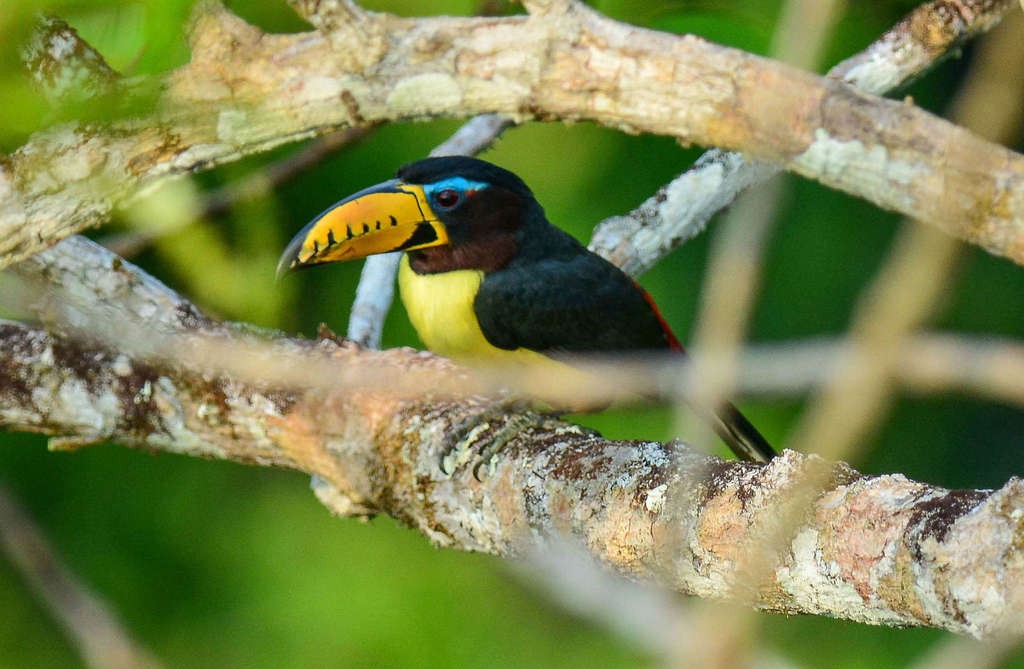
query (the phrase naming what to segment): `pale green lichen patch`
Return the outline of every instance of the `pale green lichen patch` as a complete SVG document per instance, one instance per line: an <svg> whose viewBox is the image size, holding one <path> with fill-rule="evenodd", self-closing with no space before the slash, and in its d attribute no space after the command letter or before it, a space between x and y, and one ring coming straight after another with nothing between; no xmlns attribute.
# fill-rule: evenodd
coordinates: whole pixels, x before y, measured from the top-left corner
<svg viewBox="0 0 1024 669"><path fill-rule="evenodd" d="M814 139L805 151L794 159L794 165L799 166L805 173L818 175L825 184L840 185L846 190L854 189L870 200L896 206L903 210L910 210L916 203L912 188L905 188L929 172L925 165L896 159L889 149L880 144L867 145L857 139L845 140L835 138L822 128L815 130Z"/></svg>
<svg viewBox="0 0 1024 669"><path fill-rule="evenodd" d="M230 144L238 143L248 134L251 123L248 114L244 111L236 108L232 109L222 109L218 114L217 123L217 136L220 141Z"/></svg>
<svg viewBox="0 0 1024 669"><path fill-rule="evenodd" d="M396 85L387 98L387 107L400 114L415 114L456 110L463 98L461 89L455 78L448 74L436 73L428 73L404 79Z"/></svg>

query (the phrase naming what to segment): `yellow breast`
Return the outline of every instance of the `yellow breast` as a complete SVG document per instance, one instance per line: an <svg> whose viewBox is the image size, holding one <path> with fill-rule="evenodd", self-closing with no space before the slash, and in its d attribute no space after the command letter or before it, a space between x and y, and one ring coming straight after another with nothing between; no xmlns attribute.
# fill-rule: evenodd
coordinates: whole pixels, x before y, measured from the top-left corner
<svg viewBox="0 0 1024 669"><path fill-rule="evenodd" d="M484 277L483 272L474 270L461 270L442 273L421 275L412 271L407 256L402 257L399 272L399 286L402 300L411 322L425 346L433 352L469 363L507 365L533 372L520 379L522 390L539 399L554 399L558 394L550 395L552 379L584 389L594 381L592 377L537 352L522 348L511 350L499 349L488 342L481 329L473 307L473 303ZM563 394L557 404L568 407Z"/></svg>
<svg viewBox="0 0 1024 669"><path fill-rule="evenodd" d="M462 270L433 274L418 274L412 271L407 256L403 256L399 271L399 286L402 300L409 317L421 340L429 350L445 356L470 361L474 360L499 363L524 362L555 364L566 367L541 354L527 349L506 350L494 346L488 342L481 329L473 307L473 303L484 277L483 271Z"/></svg>
<svg viewBox="0 0 1024 669"><path fill-rule="evenodd" d="M432 351L450 357L471 357L493 353L500 350L490 344L482 333L473 309L473 302L483 278L483 271L463 270L434 274L419 275L412 271L407 255L402 257L399 273L399 286L402 300L409 317L421 340Z"/></svg>

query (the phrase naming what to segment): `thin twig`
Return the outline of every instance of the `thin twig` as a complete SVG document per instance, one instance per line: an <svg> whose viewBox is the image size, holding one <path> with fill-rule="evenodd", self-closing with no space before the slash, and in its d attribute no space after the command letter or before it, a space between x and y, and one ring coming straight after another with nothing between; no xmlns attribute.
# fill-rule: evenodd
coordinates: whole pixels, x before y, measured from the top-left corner
<svg viewBox="0 0 1024 669"><path fill-rule="evenodd" d="M891 371L901 388L913 394L969 393L1010 405L1024 407L1024 343L996 338L974 338L949 334L917 334L902 340ZM813 339L752 346L742 352L736 389L741 396L796 397L830 382L850 355L848 342L837 339Z"/></svg>
<svg viewBox="0 0 1024 669"><path fill-rule="evenodd" d="M74 576L6 486L0 484L0 544L9 559L63 630L86 664L97 669L154 669L160 665L156 658L134 640L106 605Z"/></svg>

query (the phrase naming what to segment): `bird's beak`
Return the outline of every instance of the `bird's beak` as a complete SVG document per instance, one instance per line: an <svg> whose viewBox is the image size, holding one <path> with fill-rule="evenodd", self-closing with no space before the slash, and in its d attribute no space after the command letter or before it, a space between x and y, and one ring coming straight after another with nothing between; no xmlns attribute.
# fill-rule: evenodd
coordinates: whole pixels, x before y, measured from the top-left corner
<svg viewBox="0 0 1024 669"><path fill-rule="evenodd" d="M391 180L356 193L327 209L298 233L289 243L279 261L277 271L278 277L293 270L317 264L362 258L370 255L395 251L411 250L448 244L447 230L430 207L422 186L404 183L398 180Z"/></svg>

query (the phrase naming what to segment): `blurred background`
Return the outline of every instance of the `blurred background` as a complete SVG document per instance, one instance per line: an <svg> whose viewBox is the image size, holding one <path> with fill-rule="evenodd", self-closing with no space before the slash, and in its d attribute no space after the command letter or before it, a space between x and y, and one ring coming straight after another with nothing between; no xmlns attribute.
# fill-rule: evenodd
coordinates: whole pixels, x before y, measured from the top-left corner
<svg viewBox="0 0 1024 669"><path fill-rule="evenodd" d="M497 558L434 549L423 537L382 516L367 522L334 519L313 497L303 474L133 451L112 444L50 454L39 436L0 433L0 481L25 508L75 574L119 616L135 640L168 666L657 667L658 659L595 623L566 612ZM279 164L312 145L290 145L175 184L131 207L94 233L213 315L312 336L321 321L343 334L361 263L331 265L274 282L274 265L286 241L323 208L355 190L391 177L398 166L424 156L459 126L457 120L378 127L274 189L194 221L168 202L208 203L209 194ZM777 220L764 248L763 277L748 335L758 343L843 334L859 298L885 259L900 226L900 217L796 177L785 177ZM627 135L590 124L533 123L510 130L482 157L517 172L533 189L553 221L586 242L596 222L634 208L701 154L666 138ZM110 110L54 111L30 84L18 55L40 9L65 19L119 71L140 77L165 73L186 61L185 28L193 0L5 0L0 22L0 153L13 152L33 132L68 115L109 114ZM862 442L851 463L866 473L901 472L910 478L952 488L998 487L1022 470L1024 411L974 395L951 392L924 396L899 395L892 411ZM810 617L759 616L764 647L803 666L907 667L949 636L936 630L886 629ZM934 318L933 329L989 337L1024 337L1024 271L1008 261L965 246L950 268ZM651 28L698 35L752 52L768 54L783 3L773 0L684 2L609 0L590 4L615 18ZM0 559L0 667L69 667L83 661L8 559ZM688 341L698 311L712 227L641 278L682 340ZM819 72L864 48L917 3L891 0L865 0L846 6L827 41ZM613 438L685 439L668 408L625 408L579 419ZM979 46L970 45L897 95L942 115L970 72ZM784 444L807 398L739 402L752 421L776 444ZM362 2L365 7L408 15L518 12L518 5L466 1ZM234 0L228 7L268 31L289 32L309 29L281 0ZM419 345L400 306L389 314L383 345ZM1023 150L1019 125L1010 146ZM1020 653L1003 666L1024 666Z"/></svg>

